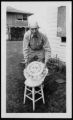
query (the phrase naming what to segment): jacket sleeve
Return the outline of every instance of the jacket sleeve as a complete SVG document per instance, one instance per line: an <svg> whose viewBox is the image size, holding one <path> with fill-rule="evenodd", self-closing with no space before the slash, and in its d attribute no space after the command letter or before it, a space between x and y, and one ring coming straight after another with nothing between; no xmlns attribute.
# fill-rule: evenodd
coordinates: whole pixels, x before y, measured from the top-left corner
<svg viewBox="0 0 73 120"><path fill-rule="evenodd" d="M27 33L24 34L23 43L23 54L25 62L26 64L28 60L28 46L29 42L28 35Z"/></svg>
<svg viewBox="0 0 73 120"><path fill-rule="evenodd" d="M45 64L49 59L50 57L51 59L51 49L50 44L47 37L45 35L44 37L44 46L43 47L45 51Z"/></svg>

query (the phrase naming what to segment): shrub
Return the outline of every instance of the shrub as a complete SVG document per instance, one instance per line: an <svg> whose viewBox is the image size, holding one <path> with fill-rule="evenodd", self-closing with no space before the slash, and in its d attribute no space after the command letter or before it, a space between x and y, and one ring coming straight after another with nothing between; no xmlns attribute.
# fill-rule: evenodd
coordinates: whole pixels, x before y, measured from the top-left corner
<svg viewBox="0 0 73 120"><path fill-rule="evenodd" d="M56 58L50 58L47 63L47 66L50 72L51 70L53 74L53 72L59 72L65 75L66 75L66 66L67 65L63 64L63 62Z"/></svg>

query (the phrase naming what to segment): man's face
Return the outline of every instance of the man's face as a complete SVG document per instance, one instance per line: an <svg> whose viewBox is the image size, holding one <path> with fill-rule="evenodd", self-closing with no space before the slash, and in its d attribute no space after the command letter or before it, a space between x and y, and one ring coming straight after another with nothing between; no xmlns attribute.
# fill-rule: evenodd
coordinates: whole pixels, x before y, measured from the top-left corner
<svg viewBox="0 0 73 120"><path fill-rule="evenodd" d="M32 28L30 29L32 34L34 35L37 34L38 30L38 28Z"/></svg>

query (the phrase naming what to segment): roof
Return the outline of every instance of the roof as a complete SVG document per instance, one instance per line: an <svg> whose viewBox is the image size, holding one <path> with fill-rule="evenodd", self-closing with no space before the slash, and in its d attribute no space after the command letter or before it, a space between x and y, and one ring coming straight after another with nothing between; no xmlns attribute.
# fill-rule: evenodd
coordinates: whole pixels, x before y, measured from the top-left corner
<svg viewBox="0 0 73 120"><path fill-rule="evenodd" d="M9 13L15 13L26 14L28 16L33 15L33 13L26 12L19 10L16 9L9 6L8 5L6 12Z"/></svg>

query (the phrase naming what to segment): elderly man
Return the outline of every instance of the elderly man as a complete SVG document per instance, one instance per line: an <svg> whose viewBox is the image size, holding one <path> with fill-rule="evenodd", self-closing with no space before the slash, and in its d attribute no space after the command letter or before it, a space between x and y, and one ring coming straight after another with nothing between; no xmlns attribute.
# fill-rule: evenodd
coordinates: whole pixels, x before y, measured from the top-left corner
<svg viewBox="0 0 73 120"><path fill-rule="evenodd" d="M40 61L45 63L45 66L48 60L51 56L51 50L49 42L46 36L40 32L39 31L39 27L37 22L34 23L33 21L31 25L30 23L29 30L24 34L23 45L23 50L24 60L27 67L27 64L31 63L30 62L35 60Z"/></svg>

